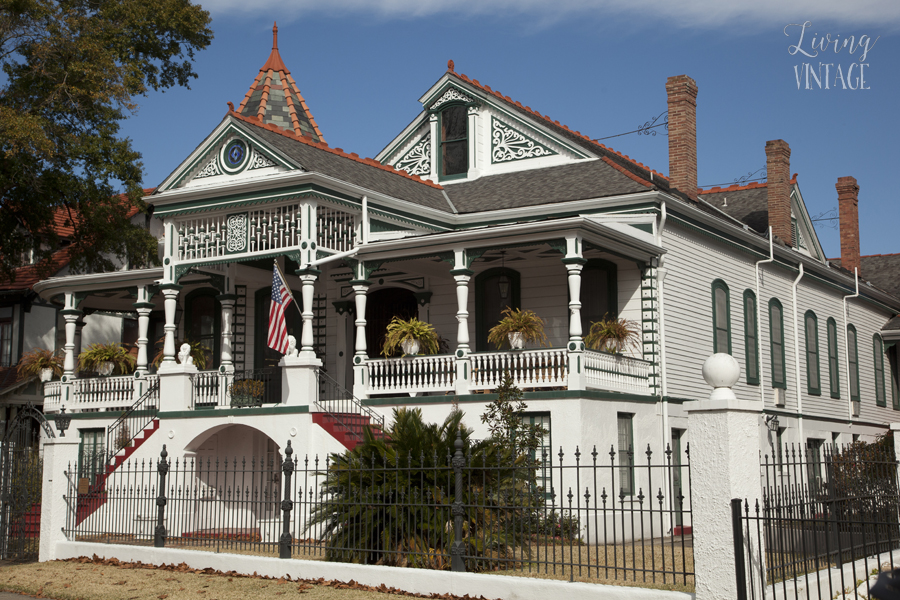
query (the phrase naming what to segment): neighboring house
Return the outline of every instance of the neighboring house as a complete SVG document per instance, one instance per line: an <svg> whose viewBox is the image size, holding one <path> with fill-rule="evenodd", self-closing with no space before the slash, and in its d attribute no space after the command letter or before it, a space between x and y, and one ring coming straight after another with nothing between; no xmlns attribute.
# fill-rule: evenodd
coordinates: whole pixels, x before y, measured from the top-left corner
<svg viewBox="0 0 900 600"><path fill-rule="evenodd" d="M147 417L144 456L157 455L165 442L171 455L275 455L289 439L300 456L341 449L346 413L373 411L390 417L391 408L414 405L439 422L457 401L479 436L486 397L507 369L526 392L530 416L549 429L548 448L618 444L618 450L682 448L690 438L682 402L709 397L699 368L713 352L730 352L742 365L737 397L760 402L760 448L769 453L776 442L807 444L810 448L881 434L897 417L896 352L885 354L882 330L900 310L899 296L860 279L826 261L789 165L789 146L781 139L767 143L768 182L699 191L696 164L696 84L686 75L668 79L670 165L667 177L455 71L453 65L421 96L422 112L372 160L328 146L276 46L244 98L150 196L155 222L163 228L163 264L160 268L47 279L35 287L41 298L59 305L66 324L65 349L75 352L74 325L88 311L133 315L137 323L138 369L135 377L110 378L102 389L77 378L73 369L47 389L55 399L47 411L66 405L74 429L94 446L120 439L120 430L107 430L129 405ZM450 348L446 355L403 358L379 357L383 331L394 315L416 316L433 324ZM487 345L487 333L506 306L535 310L546 321L550 347L501 352ZM274 260L282 267L301 310L288 306L288 325L300 353L286 358L266 346ZM640 324L640 348L620 357L585 348L583 338L590 324L608 314ZM242 379L264 381L271 407L233 409L233 383ZM183 339L200 341L214 361L207 374L174 360ZM351 389L362 404L329 410L335 387L316 375L319 366L341 386ZM149 345L164 333L166 360L154 376ZM857 201L855 184L843 177L838 184L842 204ZM856 222L842 227L842 238L859 240Z"/></svg>

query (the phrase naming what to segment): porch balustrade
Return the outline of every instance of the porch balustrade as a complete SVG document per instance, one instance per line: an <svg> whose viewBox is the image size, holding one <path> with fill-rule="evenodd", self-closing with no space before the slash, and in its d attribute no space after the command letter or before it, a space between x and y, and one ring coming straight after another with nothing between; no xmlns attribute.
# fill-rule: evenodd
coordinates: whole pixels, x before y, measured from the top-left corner
<svg viewBox="0 0 900 600"><path fill-rule="evenodd" d="M584 354L586 388L642 394L649 394L649 379L651 362L620 355L587 350Z"/></svg>
<svg viewBox="0 0 900 600"><path fill-rule="evenodd" d="M395 393L399 394L429 392L443 392L455 390L455 357L451 355L434 355L398 358L368 360L366 364L369 393L374 394Z"/></svg>
<svg viewBox="0 0 900 600"><path fill-rule="evenodd" d="M101 410L111 407L126 407L131 405L134 400L134 377L130 375L125 376L76 379L73 383L73 396L74 404L79 406L80 410L88 410L94 408Z"/></svg>
<svg viewBox="0 0 900 600"><path fill-rule="evenodd" d="M52 412L58 412L61 406L62 390L60 381L45 382L43 390L44 398L43 409L45 413Z"/></svg>
<svg viewBox="0 0 900 600"><path fill-rule="evenodd" d="M568 358L566 349L538 349L520 351L477 353L471 354L472 366L472 383L469 390L476 391L482 390L489 391L495 389L502 383L505 373L509 372L515 385L520 388L567 387Z"/></svg>

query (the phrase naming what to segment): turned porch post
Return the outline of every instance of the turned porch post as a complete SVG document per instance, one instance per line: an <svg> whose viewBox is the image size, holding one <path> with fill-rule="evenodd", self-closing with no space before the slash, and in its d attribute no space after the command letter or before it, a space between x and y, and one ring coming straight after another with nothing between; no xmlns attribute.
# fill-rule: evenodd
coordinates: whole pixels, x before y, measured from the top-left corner
<svg viewBox="0 0 900 600"><path fill-rule="evenodd" d="M155 306L150 300L153 294L148 291L147 286L141 286L137 288L137 300L133 305L138 315L138 328L136 372L140 374L139 377L145 375L148 370L148 333L150 314Z"/></svg>
<svg viewBox="0 0 900 600"><path fill-rule="evenodd" d="M64 308L61 312L65 321L65 332L66 340L64 348L65 354L63 369L63 381L65 382L75 378L76 374L75 371L76 360L75 353L75 345L76 323L83 313L77 307L78 302L74 292L66 292L64 296Z"/></svg>
<svg viewBox="0 0 900 600"><path fill-rule="evenodd" d="M468 262L465 249L455 249L454 254L454 269L450 270L456 282L457 304L457 317L458 325L456 359L456 375L455 390L457 394L467 394L469 390L471 372L470 345L470 340L468 322L468 285L473 273L468 267Z"/></svg>
<svg viewBox="0 0 900 600"><path fill-rule="evenodd" d="M300 344L300 352L310 356L314 356L314 345L313 322L314 318L313 305L315 288L315 284L321 271L313 268L297 269L296 274L300 277L302 284L301 292L302 302L302 326Z"/></svg>
<svg viewBox="0 0 900 600"><path fill-rule="evenodd" d="M366 309L367 291L371 283L365 279L361 278L350 281L353 288L356 312L355 327L356 325L355 351L353 362L354 380L353 393L358 398L368 398L365 361L367 360L366 325L365 313Z"/></svg>
<svg viewBox="0 0 900 600"><path fill-rule="evenodd" d="M573 390L585 389L584 362L584 353L585 345L582 338L581 307L580 293L581 287L581 273L586 261L583 256L583 245L581 237L566 237L566 255L562 260L566 267L568 274L569 308L569 340L567 345L568 355L568 389Z"/></svg>
<svg viewBox="0 0 900 600"><path fill-rule="evenodd" d="M235 303L236 305L237 295L232 293L227 293L216 296L216 299L220 302L221 310L221 341L220 372L234 372L233 353L233 332L232 325Z"/></svg>
<svg viewBox="0 0 900 600"><path fill-rule="evenodd" d="M165 334L164 347L163 351L164 355L163 362L160 368L164 368L167 365L172 365L176 364L175 334L176 330L175 318L176 312L178 295L183 286L173 283L168 284L162 284L160 287L165 299L164 303L165 311L165 323L164 328Z"/></svg>

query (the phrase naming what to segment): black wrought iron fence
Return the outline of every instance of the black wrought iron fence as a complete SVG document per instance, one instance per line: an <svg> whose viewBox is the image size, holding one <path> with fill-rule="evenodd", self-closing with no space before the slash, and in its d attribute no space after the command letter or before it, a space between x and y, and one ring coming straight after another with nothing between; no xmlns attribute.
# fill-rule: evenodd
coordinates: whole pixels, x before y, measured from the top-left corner
<svg viewBox="0 0 900 600"><path fill-rule="evenodd" d="M774 457L764 456L760 463L763 488L762 500L751 502L735 498L732 508L735 535L741 538L735 542L737 565L745 568L745 580L737 579L739 588L749 599L765 592L777 598L833 598L864 591L867 598L875 575L883 569L900 566L900 498L898 491L898 464L890 444L856 444L842 446L832 445L787 446Z"/></svg>
<svg viewBox="0 0 900 600"><path fill-rule="evenodd" d="M146 392L136 401L111 425L107 428L106 441L106 447L109 453L109 459L110 463L117 453L131 444L135 437L141 433L157 416L159 408L159 394L160 386L158 378L152 384Z"/></svg>
<svg viewBox="0 0 900 600"><path fill-rule="evenodd" d="M105 478L101 487L83 494L73 485L66 498L71 509L65 532L70 539L211 549L313 559L451 570L490 571L574 580L634 582L687 589L693 588L689 454L678 456L667 450L660 458L648 449L636 461L633 453L614 450L566 453L561 449L552 457L512 456L504 449L478 443L463 451L461 438L454 454L402 456L387 451L382 460L350 453L325 457L295 457L289 443L282 454L252 459L178 458L126 463Z"/></svg>

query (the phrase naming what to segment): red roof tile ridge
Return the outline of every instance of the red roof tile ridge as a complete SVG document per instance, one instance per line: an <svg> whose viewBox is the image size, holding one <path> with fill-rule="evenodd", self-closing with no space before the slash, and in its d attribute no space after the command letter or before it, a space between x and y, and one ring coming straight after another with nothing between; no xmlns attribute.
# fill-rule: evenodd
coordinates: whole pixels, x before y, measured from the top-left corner
<svg viewBox="0 0 900 600"><path fill-rule="evenodd" d="M283 129L271 123L265 124L260 123L257 119L248 117L229 110L227 115L255 126L263 128L291 139L342 157L401 176L412 181L423 184L436 189L443 189L443 187L431 181L423 179L419 176L411 175L403 170L398 170L370 158L361 158L355 153L347 153L339 148L331 148L323 141L318 142L309 137L299 135L294 132Z"/></svg>
<svg viewBox="0 0 900 600"><path fill-rule="evenodd" d="M860 258L879 257L881 257L900 256L900 253L887 253L883 254L861 255Z"/></svg>
<svg viewBox="0 0 900 600"><path fill-rule="evenodd" d="M716 186L705 190L701 188L698 188L698 193L700 194L717 193L729 191L738 191L761 188L767 187L767 182L753 182L744 185L732 184L731 186L725 187Z"/></svg>
<svg viewBox="0 0 900 600"><path fill-rule="evenodd" d="M668 181L668 177L636 160L633 159L612 148L598 142L586 135L572 129L565 125L559 124L561 122L552 120L549 116L544 115L528 106L523 106L520 102L511 100L511 98L491 89L488 85L482 84L476 79L472 79L462 73L450 72L453 75L469 83L534 115L556 125L564 130L577 136L584 140L600 147L647 171Z"/></svg>

